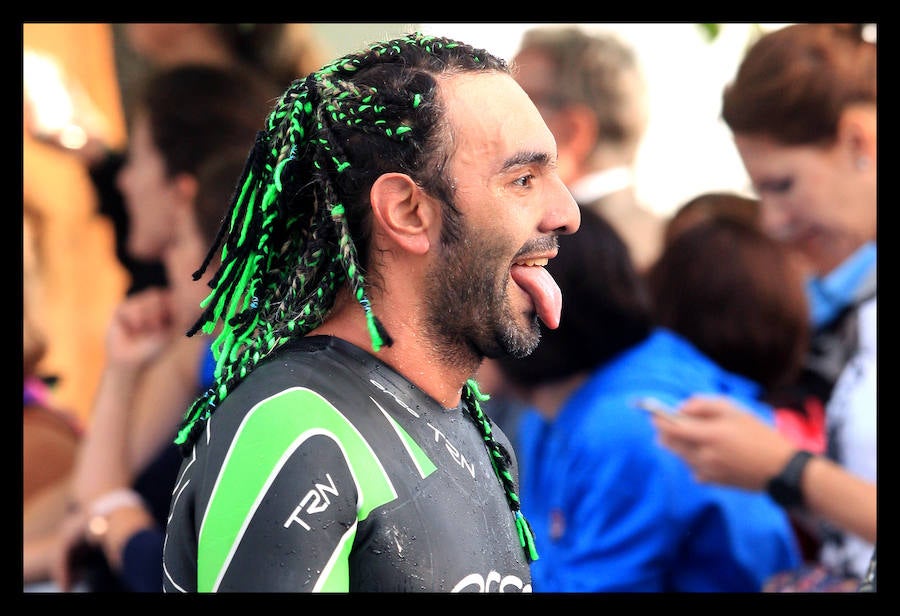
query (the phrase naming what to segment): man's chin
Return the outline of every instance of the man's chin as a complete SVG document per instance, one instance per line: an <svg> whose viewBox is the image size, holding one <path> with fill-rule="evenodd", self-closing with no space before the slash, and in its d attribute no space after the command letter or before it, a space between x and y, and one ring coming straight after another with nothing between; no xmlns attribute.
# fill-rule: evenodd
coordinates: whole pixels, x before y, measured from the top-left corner
<svg viewBox="0 0 900 616"><path fill-rule="evenodd" d="M541 335L541 331L540 322L535 315L530 325L523 330L508 331L499 339L499 343L494 350L492 354L486 354L486 357L497 359L504 357L512 357L517 359L521 359L530 355L537 347L540 341Z"/></svg>

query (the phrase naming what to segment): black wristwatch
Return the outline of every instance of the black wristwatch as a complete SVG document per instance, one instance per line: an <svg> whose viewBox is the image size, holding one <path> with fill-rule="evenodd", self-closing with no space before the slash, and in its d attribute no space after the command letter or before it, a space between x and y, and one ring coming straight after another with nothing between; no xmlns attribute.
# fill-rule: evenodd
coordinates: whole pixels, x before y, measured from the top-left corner
<svg viewBox="0 0 900 616"><path fill-rule="evenodd" d="M804 499L800 484L803 471L814 454L800 449L790 459L782 471L777 475L769 480L766 487L767 492L773 500L786 509L798 508L804 506Z"/></svg>

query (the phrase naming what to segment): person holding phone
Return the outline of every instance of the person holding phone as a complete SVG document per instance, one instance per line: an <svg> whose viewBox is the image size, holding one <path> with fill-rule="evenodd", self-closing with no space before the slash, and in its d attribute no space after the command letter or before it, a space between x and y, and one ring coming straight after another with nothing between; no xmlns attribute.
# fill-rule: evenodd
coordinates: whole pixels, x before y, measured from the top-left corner
<svg viewBox="0 0 900 616"><path fill-rule="evenodd" d="M731 83L723 91L722 115L761 202L762 224L772 237L804 256L811 269L806 285L812 334L803 370L792 386L823 400L828 447L824 456L872 486L877 480L877 72L876 24L805 23L787 26L762 36L748 49ZM807 525L819 540L814 561L831 576L859 581L865 579L874 554L874 498L846 497L839 500L854 502L868 525L867 532L853 531L845 518L836 526L819 517ZM780 472L768 461L741 458L745 475L758 465L770 475L784 476L793 486L794 502L819 463L803 456L789 458L783 454L775 460L784 466ZM719 430L747 440L740 450L761 448L752 431L730 429L732 414L716 414L708 419L698 416L693 424L709 422L710 426L691 428L705 435L702 449L712 452ZM810 577L800 572L793 587L805 588ZM702 475L709 471L704 460L690 456L691 464L703 464ZM722 476L720 480L731 485L734 476ZM759 488L759 478L750 483Z"/></svg>

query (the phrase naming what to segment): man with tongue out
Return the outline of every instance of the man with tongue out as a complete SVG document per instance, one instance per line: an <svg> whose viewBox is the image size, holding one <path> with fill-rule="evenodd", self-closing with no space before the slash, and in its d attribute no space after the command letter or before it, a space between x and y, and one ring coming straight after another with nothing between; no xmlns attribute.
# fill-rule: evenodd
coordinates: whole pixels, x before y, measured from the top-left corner
<svg viewBox="0 0 900 616"><path fill-rule="evenodd" d="M177 438L185 458L173 497L164 556L166 592L251 591L378 591L531 592L530 563L539 557L530 528L519 507L517 462L509 440L482 411L483 395L473 377L484 357L526 356L538 346L541 320L549 329L559 326L562 297L544 267L557 253L557 236L576 232L581 213L556 171L556 144L540 114L501 59L457 41L416 33L367 47L293 83L275 105L240 178L220 236L222 263L194 331L221 331L212 348L217 359L216 384L188 409Z"/></svg>

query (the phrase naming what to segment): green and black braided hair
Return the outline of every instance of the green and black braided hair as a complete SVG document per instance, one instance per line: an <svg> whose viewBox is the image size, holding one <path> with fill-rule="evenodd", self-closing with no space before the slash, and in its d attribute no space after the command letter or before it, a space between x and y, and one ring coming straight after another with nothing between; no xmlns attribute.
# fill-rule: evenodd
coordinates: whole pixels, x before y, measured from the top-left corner
<svg viewBox="0 0 900 616"><path fill-rule="evenodd" d="M303 336L324 322L342 285L348 285L365 313L374 352L393 341L374 313L368 294L366 273L371 229L369 191L376 178L391 171L407 174L430 194L443 200L444 238L459 234L459 214L453 207L452 188L443 171L450 156L451 136L437 97L437 75L456 72L509 71L505 60L455 40L414 33L390 41L374 43L358 54L348 55L293 83L274 106L248 158L216 240L194 278L199 280L221 246L221 265L209 284L213 290L201 305L203 313L187 335L221 329L211 346L216 360L214 385L189 407L175 440L186 457L216 407L257 365L292 338ZM492 424L479 405L486 399L473 379L464 386L463 397L469 417L482 433L495 471L504 488L529 562L537 558L531 528L520 512L519 501L509 469L511 462L508 452L492 437Z"/></svg>

